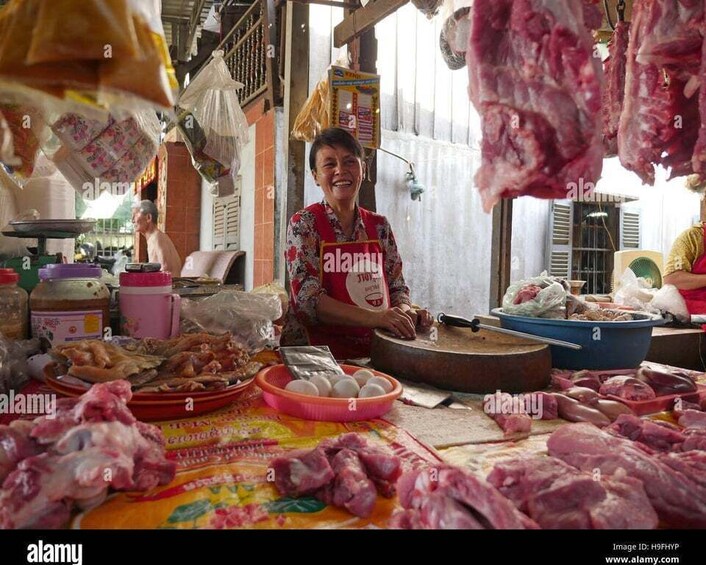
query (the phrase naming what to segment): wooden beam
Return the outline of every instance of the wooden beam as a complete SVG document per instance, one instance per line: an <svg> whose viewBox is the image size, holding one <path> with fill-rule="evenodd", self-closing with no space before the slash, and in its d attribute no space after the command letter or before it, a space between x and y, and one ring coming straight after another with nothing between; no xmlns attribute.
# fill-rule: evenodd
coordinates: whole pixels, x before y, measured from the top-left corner
<svg viewBox="0 0 706 565"><path fill-rule="evenodd" d="M283 199L277 198L275 202L275 223L278 228L275 234L276 239L275 248L276 252L274 269L276 278L281 281L285 280L286 270L282 255L285 245L286 231L289 220L293 214L304 207L304 183L307 172L305 149L305 143L291 138L290 133L299 112L308 98L309 66L309 5L297 3L290 0L286 5L285 29L286 45L284 83L285 87L284 96L283 136L284 154L284 190L279 193L284 195Z"/></svg>
<svg viewBox="0 0 706 565"><path fill-rule="evenodd" d="M360 4L353 2L349 2L329 0L290 0L294 2L310 4L316 4L334 7L343 8L347 8L354 9L360 7Z"/></svg>
<svg viewBox="0 0 706 565"><path fill-rule="evenodd" d="M377 74L377 69L376 65L377 57L377 41L374 27L364 32L358 37L353 40L349 46L349 50L354 58L352 67L356 70ZM376 212L376 194L375 194L377 178L377 151L373 151L371 156L367 161L368 172L362 183L359 195L359 205L368 210Z"/></svg>
<svg viewBox="0 0 706 565"><path fill-rule="evenodd" d="M494 208L492 214L491 259L489 306L491 310L502 305L502 299L510 283L512 226L512 211L513 207L511 199L502 199Z"/></svg>
<svg viewBox="0 0 706 565"><path fill-rule="evenodd" d="M366 6L358 9L346 16L342 22L335 27L334 32L334 46L338 48L349 42L355 37L366 31L402 6L408 3L410 0L371 0Z"/></svg>

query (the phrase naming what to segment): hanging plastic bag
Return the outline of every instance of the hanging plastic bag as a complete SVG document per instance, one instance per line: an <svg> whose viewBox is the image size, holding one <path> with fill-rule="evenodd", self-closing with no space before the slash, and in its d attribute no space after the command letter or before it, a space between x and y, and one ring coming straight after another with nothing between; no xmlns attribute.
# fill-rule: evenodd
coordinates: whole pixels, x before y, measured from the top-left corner
<svg viewBox="0 0 706 565"><path fill-rule="evenodd" d="M521 316L552 318L564 318L567 291L563 284L552 277L541 275L539 276L519 281L511 284L508 288L503 298L502 307L504 313Z"/></svg>
<svg viewBox="0 0 706 565"><path fill-rule="evenodd" d="M301 141L312 142L321 131L329 127L331 123L329 98L330 94L328 75L328 71L325 78L318 82L315 88L300 111L295 120L291 134L292 138Z"/></svg>
<svg viewBox="0 0 706 565"><path fill-rule="evenodd" d="M15 158L15 165L10 167L12 174L18 179L27 179L32 176L37 158L40 150L40 142L45 136L45 124L43 114L39 109L29 105L0 103L0 112L4 117L7 125L12 135Z"/></svg>
<svg viewBox="0 0 706 565"><path fill-rule="evenodd" d="M8 123L0 111L0 163L4 163L11 166L16 166L21 164L21 162L15 154L13 136Z"/></svg>
<svg viewBox="0 0 706 565"><path fill-rule="evenodd" d="M180 108L191 112L203 129L207 139L206 154L228 166L238 154L241 147L249 142L248 123L237 96L237 91L244 86L233 79L224 60L222 51L215 51L213 58L195 78L182 94L179 101Z"/></svg>

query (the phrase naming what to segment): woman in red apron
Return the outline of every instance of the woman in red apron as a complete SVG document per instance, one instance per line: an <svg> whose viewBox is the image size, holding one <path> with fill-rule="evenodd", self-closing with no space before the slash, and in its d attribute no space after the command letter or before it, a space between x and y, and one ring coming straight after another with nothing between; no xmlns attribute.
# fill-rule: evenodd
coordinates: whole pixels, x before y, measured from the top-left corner
<svg viewBox="0 0 706 565"><path fill-rule="evenodd" d="M706 237L702 224L691 228L680 235L669 258L669 263L675 270L664 277L664 283L676 286L684 299L689 313L693 315L701 315L706 314L706 275L706 254L702 250L706 250ZM697 230L702 243L700 247L701 254L691 261L691 271L686 271L681 263L690 260L689 254L696 255L694 239L698 236L691 230Z"/></svg>
<svg viewBox="0 0 706 565"><path fill-rule="evenodd" d="M358 141L345 130L330 127L322 132L313 143L309 158L313 177L324 193L324 200L308 207L294 215L289 225L286 257L290 280L290 312L282 337L282 344L308 343L312 345L328 345L337 359L369 356L373 328L383 328L398 336L411 339L415 337L415 326L424 329L431 326L432 320L428 311L412 308L408 289L402 276L402 266L389 224L384 217L357 206L357 198L363 178L363 151Z"/></svg>

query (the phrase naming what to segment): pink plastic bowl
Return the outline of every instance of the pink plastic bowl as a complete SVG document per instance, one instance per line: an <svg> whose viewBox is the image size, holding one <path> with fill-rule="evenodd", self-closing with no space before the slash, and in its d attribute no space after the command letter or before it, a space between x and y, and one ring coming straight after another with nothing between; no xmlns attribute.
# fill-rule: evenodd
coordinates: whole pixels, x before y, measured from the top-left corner
<svg viewBox="0 0 706 565"><path fill-rule="evenodd" d="M393 390L383 396L359 399L344 399L310 396L284 390L285 386L292 380L291 374L284 364L279 364L264 369L256 375L255 382L262 389L264 400L270 407L290 415L309 420L344 422L366 420L379 417L388 412L391 408L395 399L399 397L402 392L402 386L397 380L386 374L370 369L373 374L387 379L393 386ZM347 365L340 365L345 373L351 375L362 367Z"/></svg>

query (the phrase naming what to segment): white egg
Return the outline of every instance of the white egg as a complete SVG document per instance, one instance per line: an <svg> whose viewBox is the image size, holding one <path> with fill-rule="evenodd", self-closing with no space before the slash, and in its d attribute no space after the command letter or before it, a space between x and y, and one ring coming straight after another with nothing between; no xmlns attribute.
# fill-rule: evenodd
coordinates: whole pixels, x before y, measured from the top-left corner
<svg viewBox="0 0 706 565"><path fill-rule="evenodd" d="M333 387L331 396L335 398L354 398L358 395L360 388L353 378L345 378L338 381Z"/></svg>
<svg viewBox="0 0 706 565"><path fill-rule="evenodd" d="M319 396L319 391L315 384L309 381L303 380L292 380L286 385L285 390L296 393L312 396Z"/></svg>
<svg viewBox="0 0 706 565"><path fill-rule="evenodd" d="M313 375L309 380L309 382L315 385L318 390L318 395L321 397L327 397L331 396L332 386L331 382L325 377L321 375Z"/></svg>
<svg viewBox="0 0 706 565"><path fill-rule="evenodd" d="M359 393L358 398L365 398L381 396L386 394L385 390L377 384L372 383L368 382L365 386L362 387Z"/></svg>
<svg viewBox="0 0 706 565"><path fill-rule="evenodd" d="M331 385L334 386L341 380L344 379L351 379L353 378L349 375L343 374L335 374L331 375L328 375L327 377Z"/></svg>
<svg viewBox="0 0 706 565"><path fill-rule="evenodd" d="M374 384L380 386L387 394L393 390L393 386L390 381L383 377L378 376L374 376L374 377L368 380L367 384Z"/></svg>
<svg viewBox="0 0 706 565"><path fill-rule="evenodd" d="M360 387L362 387L366 384L368 380L374 377L374 374L370 370L366 369L360 369L352 375Z"/></svg>

